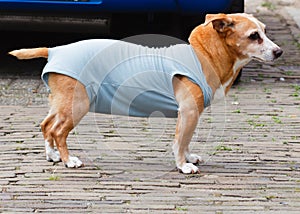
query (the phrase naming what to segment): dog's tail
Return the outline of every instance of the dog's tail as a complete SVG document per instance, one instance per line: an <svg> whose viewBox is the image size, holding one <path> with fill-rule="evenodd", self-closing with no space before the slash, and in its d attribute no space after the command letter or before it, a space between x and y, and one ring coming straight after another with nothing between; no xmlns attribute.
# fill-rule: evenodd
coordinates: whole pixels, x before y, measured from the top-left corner
<svg viewBox="0 0 300 214"><path fill-rule="evenodd" d="M22 49L16 50L9 52L9 54L14 56L18 58L19 59L25 59L42 58L48 58L48 48L42 47L44 48L38 48L26 49Z"/></svg>

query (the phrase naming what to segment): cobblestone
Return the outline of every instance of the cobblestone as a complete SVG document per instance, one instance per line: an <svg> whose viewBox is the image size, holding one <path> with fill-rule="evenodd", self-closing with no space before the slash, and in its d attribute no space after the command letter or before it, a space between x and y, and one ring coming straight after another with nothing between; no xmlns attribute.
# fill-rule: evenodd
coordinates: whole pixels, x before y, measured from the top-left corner
<svg viewBox="0 0 300 214"><path fill-rule="evenodd" d="M62 163L55 164L47 162L44 157L43 138L38 125L47 113L47 93L41 81L36 78L0 78L0 147L0 212L11 213L43 212L48 213L230 213L300 213L300 65L299 28L293 19L279 8L272 11L262 6L262 1L256 0L247 5L247 10L253 13L268 25L268 34L286 51L281 59L274 63L264 64L253 62L244 68L241 83L232 89L226 99L207 110L201 119L191 144L192 150L204 157L205 162L199 166L202 173L195 175L185 175L178 173L175 168L171 148L175 125L175 120L165 120L162 127L161 121L103 115L88 114L70 136L68 145L71 153L81 157L86 167L78 169L65 169ZM296 3L292 1L273 1L277 4L282 2L289 7Z"/></svg>

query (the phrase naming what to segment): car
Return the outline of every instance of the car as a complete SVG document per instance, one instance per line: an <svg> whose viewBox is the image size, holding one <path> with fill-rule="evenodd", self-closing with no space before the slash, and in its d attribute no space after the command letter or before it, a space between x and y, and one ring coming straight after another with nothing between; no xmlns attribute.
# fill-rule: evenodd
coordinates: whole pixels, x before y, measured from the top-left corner
<svg viewBox="0 0 300 214"><path fill-rule="evenodd" d="M148 33L156 33L170 35L186 40L188 34L194 26L202 22L205 14L223 12L225 13L244 12L244 0L216 0L212 1L178 0L89 0L0 0L0 26L2 30L11 30L65 32L78 32L107 35L107 36L120 38L132 35Z"/></svg>

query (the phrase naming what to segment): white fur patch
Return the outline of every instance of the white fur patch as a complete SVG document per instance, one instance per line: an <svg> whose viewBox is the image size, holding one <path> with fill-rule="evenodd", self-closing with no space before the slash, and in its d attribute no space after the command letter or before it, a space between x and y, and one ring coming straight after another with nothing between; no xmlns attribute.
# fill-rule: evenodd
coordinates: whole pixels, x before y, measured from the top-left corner
<svg viewBox="0 0 300 214"><path fill-rule="evenodd" d="M226 81L228 82L226 82L222 85L218 86L220 87L216 89L218 90L215 91L212 103L215 103L219 101L217 100L221 100L224 99L226 91L226 89L230 84L233 80L233 77L230 78Z"/></svg>
<svg viewBox="0 0 300 214"><path fill-rule="evenodd" d="M67 162L65 164L66 167L71 168L78 168L83 166L83 164L77 157L69 156L69 158Z"/></svg>
<svg viewBox="0 0 300 214"><path fill-rule="evenodd" d="M224 98L226 94L225 95L227 87L232 83L233 79L233 77L231 77L222 85L216 90L214 96L213 103L217 102L219 100ZM237 71L249 62L252 59L244 59L242 60L237 60L234 65L233 68L233 75L236 75Z"/></svg>
<svg viewBox="0 0 300 214"><path fill-rule="evenodd" d="M46 160L50 162L60 162L61 158L60 160L60 155L58 151L57 152L54 148L53 149L50 145L48 141L45 141L45 146L46 156Z"/></svg>
<svg viewBox="0 0 300 214"><path fill-rule="evenodd" d="M234 76L237 72L237 71L247 64L252 60L250 59L245 59L241 60L237 60L234 65L233 68Z"/></svg>
<svg viewBox="0 0 300 214"><path fill-rule="evenodd" d="M194 165L195 164L189 163L185 163L180 170L183 172L181 173L188 174L193 174L198 173L200 172L199 168Z"/></svg>
<svg viewBox="0 0 300 214"><path fill-rule="evenodd" d="M178 152L179 148L177 140L175 140L175 142L173 144L172 148L176 163L176 164L178 168L178 164L177 163L179 162L178 157Z"/></svg>
<svg viewBox="0 0 300 214"><path fill-rule="evenodd" d="M186 159L189 163L193 163L194 164L203 162L203 161L201 157L202 156L200 156L196 154L192 154L188 153L187 155L186 153Z"/></svg>

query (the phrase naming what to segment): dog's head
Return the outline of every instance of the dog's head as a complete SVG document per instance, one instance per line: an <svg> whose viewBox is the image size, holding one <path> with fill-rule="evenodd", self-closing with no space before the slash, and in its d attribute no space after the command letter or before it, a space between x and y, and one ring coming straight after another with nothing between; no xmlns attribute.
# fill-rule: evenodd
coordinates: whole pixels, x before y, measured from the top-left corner
<svg viewBox="0 0 300 214"><path fill-rule="evenodd" d="M204 24L202 26L207 26L211 24L213 28L218 34L225 42L231 51L234 51L238 56L240 58L256 59L262 61L272 61L276 59L281 56L283 52L280 47L273 42L266 36L266 32L265 25L253 16L249 14L242 13L240 14L210 14L206 15L206 19Z"/></svg>

